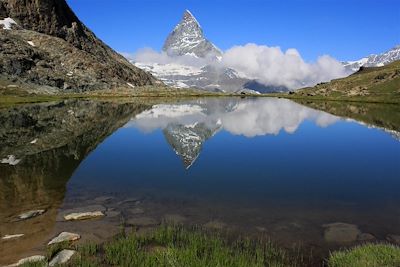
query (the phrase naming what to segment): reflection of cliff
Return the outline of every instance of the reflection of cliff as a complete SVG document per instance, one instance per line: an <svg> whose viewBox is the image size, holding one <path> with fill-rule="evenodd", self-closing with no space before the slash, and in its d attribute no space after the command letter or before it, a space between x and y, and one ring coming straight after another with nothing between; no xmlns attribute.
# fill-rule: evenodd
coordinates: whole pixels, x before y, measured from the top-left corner
<svg viewBox="0 0 400 267"><path fill-rule="evenodd" d="M55 223L58 208L63 201L66 183L80 163L104 138L126 123L130 117L146 109L145 105L128 104L88 101L65 101L58 103L30 105L4 110L0 110L0 160L11 154L21 161L16 165L0 164L0 235L25 233L25 236L17 240L0 241L0 265L10 263L41 246L47 241ZM16 221L16 215L34 209L47 209L46 213L38 217L23 221Z"/></svg>
<svg viewBox="0 0 400 267"><path fill-rule="evenodd" d="M219 128L219 124L212 128L207 126L203 123L196 123L193 125L169 124L163 131L163 132L168 142L172 147L176 154L180 156L186 168L190 168L199 155L204 142L216 133Z"/></svg>

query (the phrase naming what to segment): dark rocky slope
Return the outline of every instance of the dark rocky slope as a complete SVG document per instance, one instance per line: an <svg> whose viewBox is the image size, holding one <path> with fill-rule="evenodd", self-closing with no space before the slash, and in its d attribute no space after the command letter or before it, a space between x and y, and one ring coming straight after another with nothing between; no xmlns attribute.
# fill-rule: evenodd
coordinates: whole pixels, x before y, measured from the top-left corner
<svg viewBox="0 0 400 267"><path fill-rule="evenodd" d="M2 79L6 79L53 87L57 90L77 92L89 90L96 90L149 85L153 85L158 83L151 75L134 66L96 37L76 16L64 0L0 0L0 20L9 17L16 21L17 25L13 25L12 29L6 30L0 24L0 74Z"/></svg>

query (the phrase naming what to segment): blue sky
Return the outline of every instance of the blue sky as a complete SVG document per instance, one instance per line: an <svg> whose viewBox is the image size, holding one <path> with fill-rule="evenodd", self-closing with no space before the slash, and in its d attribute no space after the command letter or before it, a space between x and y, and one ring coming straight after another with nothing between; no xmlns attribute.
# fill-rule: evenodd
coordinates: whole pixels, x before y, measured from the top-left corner
<svg viewBox="0 0 400 267"><path fill-rule="evenodd" d="M265 1L259 0L241 0L237 1L213 0L102 0L66 0L82 21L90 28L104 41L117 51L124 52L134 52L141 48L150 47L156 50L160 50L167 35L180 20L185 9L189 9L199 21L205 33L206 37L223 50L230 48L235 45L242 45L248 43L255 43L260 45L279 46L284 50L291 48L296 48L306 61L312 61L321 55L327 54L339 60L347 60L356 59L370 54L383 52L400 43L400 0L394 0L285 0Z"/></svg>

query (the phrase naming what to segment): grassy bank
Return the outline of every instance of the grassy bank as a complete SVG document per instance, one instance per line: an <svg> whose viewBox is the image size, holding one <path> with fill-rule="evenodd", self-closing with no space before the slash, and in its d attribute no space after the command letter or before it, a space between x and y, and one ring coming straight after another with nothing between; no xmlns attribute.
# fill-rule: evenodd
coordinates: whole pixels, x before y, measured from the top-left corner
<svg viewBox="0 0 400 267"><path fill-rule="evenodd" d="M128 234L123 233L111 240L100 245L89 243L78 245L64 243L49 248L47 254L49 260L59 251L66 248L73 249L78 252L73 257L65 266L93 267L98 266L157 267L161 266L170 267L186 266L201 267L205 266L234 267L277 267L300 266L311 266L299 252L286 250L280 248L264 238L254 239L241 238L233 239L226 234L195 227L171 226L164 225L152 231L140 234L135 232ZM340 267L375 267L379 266L392 267L400 266L400 247L386 244L367 244L342 251L333 252L326 261L322 262L317 266ZM45 262L24 264L23 267L34 267L43 266Z"/></svg>
<svg viewBox="0 0 400 267"><path fill-rule="evenodd" d="M328 262L330 267L389 267L400 266L400 248L396 246L384 244L369 244L360 246L344 251L335 252L331 254Z"/></svg>
<svg viewBox="0 0 400 267"><path fill-rule="evenodd" d="M133 233L129 234L122 234L114 239L101 245L87 244L76 246L72 244L63 244L50 248L47 254L47 258L52 258L60 249L71 248L78 251L66 266L131 266L143 267L176 266L191 266L195 267L212 266L242 267L255 266L285 267L290 266L301 266L300 258L290 255L285 251L275 246L266 239L253 240L242 238L231 240L227 235L195 227L187 228L180 226L161 226L155 230L144 234ZM33 263L25 265L25 267L39 266L44 263Z"/></svg>

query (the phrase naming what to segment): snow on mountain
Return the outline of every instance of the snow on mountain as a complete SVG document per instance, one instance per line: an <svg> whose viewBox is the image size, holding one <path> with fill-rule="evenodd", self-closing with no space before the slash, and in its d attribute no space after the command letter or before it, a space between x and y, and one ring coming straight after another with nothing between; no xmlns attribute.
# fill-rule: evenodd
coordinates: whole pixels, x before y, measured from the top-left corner
<svg viewBox="0 0 400 267"><path fill-rule="evenodd" d="M8 17L2 20L0 20L0 27L1 25L4 30L10 30L12 29L12 25L17 25L17 24L12 18Z"/></svg>
<svg viewBox="0 0 400 267"><path fill-rule="evenodd" d="M373 54L369 56L356 61L351 61L343 62L343 64L347 70L354 72L358 71L361 66L368 67L378 67L386 65L397 60L400 60L400 45L397 46L381 54L377 55Z"/></svg>
<svg viewBox="0 0 400 267"><path fill-rule="evenodd" d="M186 10L181 21L179 23L169 35L166 40L163 47L163 51L167 52L168 55L173 56L191 55L203 58L209 56L219 58L222 54L221 50L205 38L203 31L200 25L196 19L189 10Z"/></svg>

